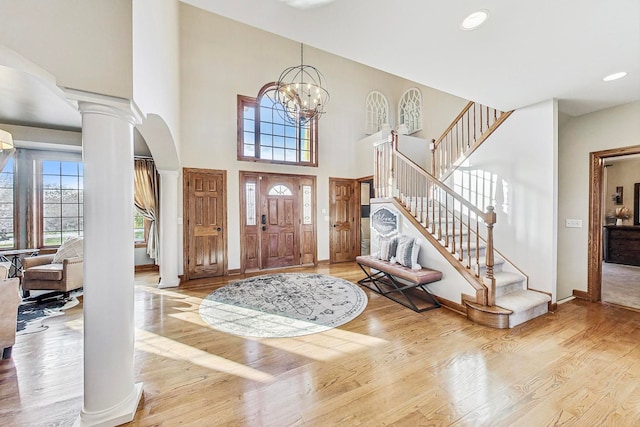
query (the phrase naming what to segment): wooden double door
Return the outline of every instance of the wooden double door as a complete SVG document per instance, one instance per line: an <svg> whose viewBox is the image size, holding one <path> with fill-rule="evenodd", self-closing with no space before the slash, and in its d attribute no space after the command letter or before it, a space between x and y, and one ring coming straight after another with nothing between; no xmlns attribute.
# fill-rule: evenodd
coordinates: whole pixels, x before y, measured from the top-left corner
<svg viewBox="0 0 640 427"><path fill-rule="evenodd" d="M241 234L242 270L264 269L284 267L315 263L316 250L315 185L315 177L249 172L240 172L241 200Z"/></svg>

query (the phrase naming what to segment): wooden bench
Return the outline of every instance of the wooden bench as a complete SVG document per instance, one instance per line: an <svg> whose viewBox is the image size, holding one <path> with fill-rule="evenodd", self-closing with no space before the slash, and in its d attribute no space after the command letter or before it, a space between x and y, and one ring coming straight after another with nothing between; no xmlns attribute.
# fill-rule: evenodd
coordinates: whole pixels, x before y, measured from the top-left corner
<svg viewBox="0 0 640 427"><path fill-rule="evenodd" d="M443 272L425 268L415 270L370 256L357 256L356 261L367 277L357 282L361 285L398 303L417 312L429 310L440 307L440 304L424 285L440 280ZM368 272L365 267L369 268Z"/></svg>

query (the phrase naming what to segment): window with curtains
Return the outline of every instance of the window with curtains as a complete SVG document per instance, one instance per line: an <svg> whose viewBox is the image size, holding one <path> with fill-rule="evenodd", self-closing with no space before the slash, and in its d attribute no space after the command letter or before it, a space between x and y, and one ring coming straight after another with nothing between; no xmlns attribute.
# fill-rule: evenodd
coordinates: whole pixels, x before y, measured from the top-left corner
<svg viewBox="0 0 640 427"><path fill-rule="evenodd" d="M152 159L136 158L134 161L134 204L135 208L134 223L134 238L137 244L146 243L147 255L152 259L157 260L159 252L159 240L157 230L157 225L159 209L159 179L155 165ZM144 235L144 240L138 239ZM138 218L142 216L142 221Z"/></svg>
<svg viewBox="0 0 640 427"><path fill-rule="evenodd" d="M146 246L148 238L149 229L150 225L150 221L146 219L134 208L134 240L136 247L141 246Z"/></svg>
<svg viewBox="0 0 640 427"><path fill-rule="evenodd" d="M238 160L301 165L306 166L317 166L317 147L318 131L317 120L312 120L304 124L290 122L281 104L275 101L275 83L269 83L262 88L256 98L239 95L237 108L238 138L237 146Z"/></svg>
<svg viewBox="0 0 640 427"><path fill-rule="evenodd" d="M83 236L83 186L84 170L80 153L19 148L10 152L0 150L0 249L56 247L69 237ZM147 251L157 255L157 233L155 229L155 214L158 204L158 179L152 159L144 159L136 169L136 184L141 181L146 182L137 192L135 215L133 221L136 245L147 246ZM148 240L152 241L150 250ZM149 198L154 201L149 203Z"/></svg>

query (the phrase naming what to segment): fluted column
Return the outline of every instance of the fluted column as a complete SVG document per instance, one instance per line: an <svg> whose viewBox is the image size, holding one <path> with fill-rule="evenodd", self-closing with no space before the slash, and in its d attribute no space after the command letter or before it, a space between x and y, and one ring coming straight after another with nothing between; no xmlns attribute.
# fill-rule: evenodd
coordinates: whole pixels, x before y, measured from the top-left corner
<svg viewBox="0 0 640 427"><path fill-rule="evenodd" d="M142 393L142 383L134 383L134 346L135 334L134 311L134 255L133 210L134 175L133 162L133 127L137 117L128 101L108 98L94 102L89 95L89 100L79 99L79 109L82 115L82 128L84 175L84 402L79 421L81 425L118 425L129 421L133 418Z"/></svg>
<svg viewBox="0 0 640 427"><path fill-rule="evenodd" d="M178 287L180 281L178 274L178 198L178 171L168 170L158 170L160 177L160 260L159 264L160 272L160 281L157 287L162 288Z"/></svg>

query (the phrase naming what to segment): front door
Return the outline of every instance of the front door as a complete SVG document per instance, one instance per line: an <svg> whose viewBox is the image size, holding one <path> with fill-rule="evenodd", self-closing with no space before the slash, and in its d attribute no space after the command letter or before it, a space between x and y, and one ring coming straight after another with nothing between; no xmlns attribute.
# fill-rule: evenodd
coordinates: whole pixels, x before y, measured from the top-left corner
<svg viewBox="0 0 640 427"><path fill-rule="evenodd" d="M299 234L299 202L298 197L299 185L297 177L264 175L261 181L261 212L260 216L262 268L271 268L291 266L300 264Z"/></svg>
<svg viewBox="0 0 640 427"><path fill-rule="evenodd" d="M188 279L220 276L225 274L226 266L226 194L226 171L199 169L184 169L184 176L185 251L187 256L185 273Z"/></svg>
<svg viewBox="0 0 640 427"><path fill-rule="evenodd" d="M347 179L330 178L330 262L335 263L355 260L356 255L357 233L356 220L356 208L358 203L358 198L355 193L356 181Z"/></svg>

